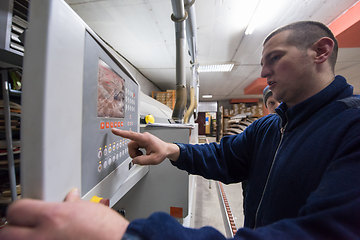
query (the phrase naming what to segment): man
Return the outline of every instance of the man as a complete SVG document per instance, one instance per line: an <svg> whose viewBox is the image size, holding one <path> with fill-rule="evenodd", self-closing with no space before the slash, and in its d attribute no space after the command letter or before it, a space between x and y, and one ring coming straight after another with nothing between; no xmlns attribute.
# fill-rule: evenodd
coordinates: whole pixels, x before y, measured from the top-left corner
<svg viewBox="0 0 360 240"><path fill-rule="evenodd" d="M269 88L269 86L266 86L263 91L263 101L270 114L271 114L275 113L275 109L280 105L280 102L276 101L273 96L272 92Z"/></svg>
<svg viewBox="0 0 360 240"><path fill-rule="evenodd" d="M136 164L158 164L167 157L178 168L226 183L233 183L248 180L245 215L245 227L238 230L235 239L360 239L360 115L359 100L352 95L352 88L342 76L333 76L337 52L337 42L330 30L323 24L316 22L297 22L279 29L268 36L264 42L261 63L262 67L261 76L266 78L275 99L283 103L277 108L278 115L271 114L256 121L247 128L242 134L224 137L219 145L212 143L208 145L191 145L166 143L147 133L142 134L113 129L113 133L132 140L129 144L129 153ZM189 229L183 227L169 215L162 213L155 213L147 219L136 220L130 223L113 213L110 209L87 202L80 201L73 190L64 203L48 203L32 200L19 200L9 207L8 216L9 225L0 231L0 239L119 239L124 232L133 239L226 239L214 228ZM147 155L140 154L139 147L146 149Z"/></svg>

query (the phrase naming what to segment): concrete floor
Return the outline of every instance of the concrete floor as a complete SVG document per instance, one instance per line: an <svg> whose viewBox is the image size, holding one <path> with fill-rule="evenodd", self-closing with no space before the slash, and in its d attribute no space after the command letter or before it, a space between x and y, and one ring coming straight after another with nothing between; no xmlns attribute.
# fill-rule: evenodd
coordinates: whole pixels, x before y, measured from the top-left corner
<svg viewBox="0 0 360 240"><path fill-rule="evenodd" d="M212 180L208 180L204 178L199 176L195 176L196 185L194 194L195 200L194 208L192 216L193 218L193 223L191 227L196 228L200 228L206 226L210 226L216 229L226 236L225 228L221 210L221 203L219 199L218 192L216 186L216 182ZM241 184L239 183L237 184L223 185L230 207L237 228L242 228L244 219L243 210L243 201ZM208 138L209 142L215 141L215 138Z"/></svg>

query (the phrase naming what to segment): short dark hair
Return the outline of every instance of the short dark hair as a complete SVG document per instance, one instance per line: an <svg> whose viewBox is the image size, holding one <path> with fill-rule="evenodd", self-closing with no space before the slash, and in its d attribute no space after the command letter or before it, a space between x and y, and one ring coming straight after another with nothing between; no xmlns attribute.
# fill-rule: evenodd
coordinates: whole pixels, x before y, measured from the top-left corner
<svg viewBox="0 0 360 240"><path fill-rule="evenodd" d="M287 39L287 43L288 43L301 49L305 50L312 46L318 40L323 37L328 37L334 41L334 46L333 51L329 59L329 62L334 72L335 65L337 60L338 50L338 43L335 37L331 31L327 26L320 22L312 21L299 21L297 22L291 23L280 28L274 31L268 35L264 41L263 46L274 36L279 33L287 30L291 30L291 32Z"/></svg>

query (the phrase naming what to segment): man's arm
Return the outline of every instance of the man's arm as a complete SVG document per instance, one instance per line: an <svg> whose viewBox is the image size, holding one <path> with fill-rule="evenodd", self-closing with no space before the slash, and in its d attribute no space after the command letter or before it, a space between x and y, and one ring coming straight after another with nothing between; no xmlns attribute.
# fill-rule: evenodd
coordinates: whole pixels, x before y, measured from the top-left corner
<svg viewBox="0 0 360 240"><path fill-rule="evenodd" d="M118 129L112 129L112 132L116 135L133 140L128 143L129 154L135 164L144 165L155 165L160 164L164 159L168 158L173 161L177 161L179 157L180 153L180 149L176 144L170 143L165 142L161 140L153 135L146 132L144 133L139 133L130 131L126 131ZM146 156L138 149L143 147L146 151Z"/></svg>
<svg viewBox="0 0 360 240"><path fill-rule="evenodd" d="M40 239L55 240L59 239L76 240L82 239L93 240L105 239L114 240L120 240L125 232L129 222L116 212L102 204L80 200L78 189L73 189L66 197L65 202L46 202L38 200L25 199L19 200L10 205L7 212L7 218L8 224L0 230L0 240L42 240Z"/></svg>

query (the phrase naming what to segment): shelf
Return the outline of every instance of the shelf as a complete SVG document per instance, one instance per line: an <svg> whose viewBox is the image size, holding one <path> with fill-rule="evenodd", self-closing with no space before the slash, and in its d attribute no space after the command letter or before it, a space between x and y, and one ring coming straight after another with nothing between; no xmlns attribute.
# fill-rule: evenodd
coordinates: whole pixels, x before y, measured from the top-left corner
<svg viewBox="0 0 360 240"><path fill-rule="evenodd" d="M2 67L9 67L11 66L22 67L23 59L23 57L20 52L18 52L14 50L10 50L0 49L0 62L7 64ZM0 65L1 67L1 63Z"/></svg>
<svg viewBox="0 0 360 240"><path fill-rule="evenodd" d="M20 140L16 139L13 139L12 144L13 144L13 148L16 148L21 146L21 144ZM0 148L5 148L7 147L6 142L6 140L0 140Z"/></svg>
<svg viewBox="0 0 360 240"><path fill-rule="evenodd" d="M21 113L10 112L10 115L16 117L21 117ZM4 111L2 110L0 110L0 115L4 115Z"/></svg>
<svg viewBox="0 0 360 240"><path fill-rule="evenodd" d="M0 137L5 140L0 141L0 146L7 151L1 154L0 169L7 169L9 177L9 196L4 198L3 192L0 197L0 203L8 204L19 198L17 192L15 168L19 166L20 160L20 130L18 129L20 125L15 122L15 130L12 125L14 118L21 117L20 113L21 109L20 103L21 91L11 89L11 84L18 86L21 79L21 74L16 70L22 68L24 52L24 32L28 25L28 14L29 0L1 0L0 9L1 13L0 24L0 34L1 38L0 45L0 76L2 101L2 110L0 110L0 114L4 121L4 129L0 130ZM10 72L9 69L16 69ZM18 89L21 87L13 87Z"/></svg>
<svg viewBox="0 0 360 240"><path fill-rule="evenodd" d="M5 204L7 205L11 203L12 201L11 197L1 197L0 195L0 204ZM21 199L21 195L18 195L17 198L17 200L20 200Z"/></svg>
<svg viewBox="0 0 360 240"><path fill-rule="evenodd" d="M10 89L9 90L9 94L10 96L21 97L21 91Z"/></svg>

